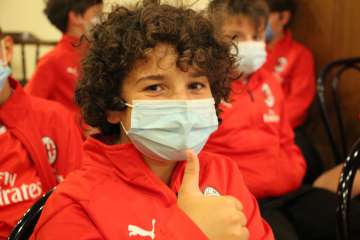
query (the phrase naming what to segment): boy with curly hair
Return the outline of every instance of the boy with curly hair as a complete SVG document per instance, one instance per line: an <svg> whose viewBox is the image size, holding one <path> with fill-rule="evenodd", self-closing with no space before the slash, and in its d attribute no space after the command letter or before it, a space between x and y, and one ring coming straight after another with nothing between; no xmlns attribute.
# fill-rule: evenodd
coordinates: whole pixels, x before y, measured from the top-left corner
<svg viewBox="0 0 360 240"><path fill-rule="evenodd" d="M159 4L145 4L132 10L122 7L115 8L105 21L95 27L90 40L90 51L83 64L83 75L76 93L77 101L88 124L101 129L103 134L88 138L84 146L87 153L83 168L74 174L52 194L45 207L32 239L113 239L144 238L162 240L173 239L272 240L273 236L270 228L261 218L256 201L245 186L240 172L232 161L226 157L201 151L208 137L218 127L217 107L222 99L226 99L229 92L229 72L233 64L228 45L214 39L212 25L204 16L191 10Z"/></svg>

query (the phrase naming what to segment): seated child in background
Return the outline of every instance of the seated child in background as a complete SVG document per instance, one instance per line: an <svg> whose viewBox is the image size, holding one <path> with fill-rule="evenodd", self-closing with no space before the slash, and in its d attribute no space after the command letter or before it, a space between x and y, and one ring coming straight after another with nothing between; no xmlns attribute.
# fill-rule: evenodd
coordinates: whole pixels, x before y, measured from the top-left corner
<svg viewBox="0 0 360 240"><path fill-rule="evenodd" d="M13 43L11 38L2 34L0 29L0 156L0 239L5 240L14 226L32 204L47 191L54 187L70 172L79 167L82 156L82 140L71 113L60 104L28 95L23 90L19 83L10 77L11 71L10 64L13 52Z"/></svg>
<svg viewBox="0 0 360 240"><path fill-rule="evenodd" d="M77 47L80 37L94 25L99 21L98 18L102 11L102 0L47 0L44 12L51 23L63 34L61 39L54 48L40 59L33 75L28 84L26 85L25 90L32 95L61 103L67 108L74 113L79 123L79 127L83 128L85 136L89 135L94 130L80 124L80 117L79 110L74 101L74 91L79 75L79 68L81 59L85 55L87 47L83 45L82 47Z"/></svg>
<svg viewBox="0 0 360 240"><path fill-rule="evenodd" d="M274 75L261 66L266 62L265 33L269 11L266 2L259 0L212 0L209 6L209 16L215 25L218 37L226 39L238 47L233 52L238 55L238 80L232 81L229 101L225 101L220 105L222 123L216 132L211 135L204 150L224 155L233 159L240 170L249 189L259 201L262 214L272 227L276 239L283 240L301 239L312 240L325 239L329 240L336 239L336 220L335 216L337 196L334 192L310 186L302 186L302 181L306 171L306 163L299 149L295 144L293 130L286 116L285 100L281 85ZM360 206L358 202L354 202L354 211L351 217L353 222L359 222L360 214ZM323 184L330 179L335 182L338 178L331 175L336 169L325 173ZM354 224L352 230L355 238L360 238L360 225ZM320 184L316 187L325 187Z"/></svg>
<svg viewBox="0 0 360 240"><path fill-rule="evenodd" d="M274 74L282 86L284 94L284 104L291 126L295 129L305 123L307 111L311 104L315 95L315 77L314 60L312 54L309 49L293 39L289 26L295 11L295 0L267 0L270 8L269 24L266 30L266 36L268 55L267 60L264 66L267 70Z"/></svg>
<svg viewBox="0 0 360 240"><path fill-rule="evenodd" d="M295 132L295 142L300 148L307 162L308 168L304 182L311 183L324 171L324 167L319 155L311 142L311 140L307 133L304 125L307 117L307 113L315 95L315 77L314 60L312 54L309 49L293 39L290 29L290 25L295 13L296 8L296 4L294 0L267 0L270 10L269 22L266 31L267 50L268 56L264 68L274 74L276 78L281 84L284 94L284 107L291 125Z"/></svg>

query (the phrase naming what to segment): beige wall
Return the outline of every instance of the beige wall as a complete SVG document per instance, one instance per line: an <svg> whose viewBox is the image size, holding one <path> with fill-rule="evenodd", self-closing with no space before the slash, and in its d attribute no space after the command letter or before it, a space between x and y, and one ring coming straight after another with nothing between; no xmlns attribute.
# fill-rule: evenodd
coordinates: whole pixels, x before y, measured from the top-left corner
<svg viewBox="0 0 360 240"><path fill-rule="evenodd" d="M60 34L47 20L45 16L42 12L44 8L44 0L0 0L0 23L4 31L29 31L42 38L48 40L54 40L59 38Z"/></svg>
<svg viewBox="0 0 360 240"><path fill-rule="evenodd" d="M4 31L11 31L22 32L26 31L34 34L41 39L46 40L58 40L61 36L59 31L49 23L43 12L44 6L44 0L0 0L0 25ZM20 48L16 46L12 66L15 78L20 79L22 78L21 65L21 55ZM27 67L27 78L29 78L33 72L35 67L35 47L26 47ZM193 4L194 9L203 9L207 4L209 0L168 0L169 3L175 4L182 1L185 5ZM105 0L105 11L109 10L111 5L115 3L120 4L132 4L137 1L132 0ZM42 55L47 52L50 48L41 48L40 54Z"/></svg>
<svg viewBox="0 0 360 240"><path fill-rule="evenodd" d="M40 38L46 40L58 40L61 34L47 21L46 16L42 13L44 6L44 0L0 0L0 24L3 30L3 31L20 32L27 31L33 33ZM19 79L22 77L21 68L21 55L20 48L16 46L12 66L15 78ZM26 50L28 78L32 72L35 66L35 47L27 47ZM48 48L41 48L41 55L48 50Z"/></svg>

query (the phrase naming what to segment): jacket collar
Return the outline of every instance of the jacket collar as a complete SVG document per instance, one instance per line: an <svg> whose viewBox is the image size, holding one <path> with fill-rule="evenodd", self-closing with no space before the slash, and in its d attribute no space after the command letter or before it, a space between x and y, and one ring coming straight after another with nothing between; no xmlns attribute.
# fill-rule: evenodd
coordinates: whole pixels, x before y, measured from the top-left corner
<svg viewBox="0 0 360 240"><path fill-rule="evenodd" d="M82 41L81 38L64 34L58 43L56 47L61 49L64 50L64 49L74 57L76 57L76 59L82 57L84 57L88 49L89 45L86 41Z"/></svg>
<svg viewBox="0 0 360 240"><path fill-rule="evenodd" d="M232 93L237 95L243 93L247 91L253 91L258 88L259 85L263 83L266 79L267 78L263 76L265 71L266 71L263 66L260 69L245 78L242 78L232 81L231 85L231 89Z"/></svg>
<svg viewBox="0 0 360 240"><path fill-rule="evenodd" d="M60 45L73 50L74 48L74 44L75 46L79 43L80 39L81 38L73 36L65 34L63 34L59 42L58 41L58 45Z"/></svg>
<svg viewBox="0 0 360 240"><path fill-rule="evenodd" d="M276 55L284 55L284 53L288 52L288 51L292 46L293 42L292 33L288 30L287 29L284 33L284 35L280 40L275 43L273 48L271 51L268 47L267 50L268 54L276 53Z"/></svg>
<svg viewBox="0 0 360 240"><path fill-rule="evenodd" d="M175 168L172 175L170 187L163 183L159 177L154 174L145 162L141 153L137 150L133 144L120 144L108 145L90 136L86 141L84 145L84 150L90 157L84 161L84 165L90 165L99 164L103 166L107 166L114 167L118 176L127 183L134 185L138 188L146 189L147 191L155 194L159 194L168 202L176 201L176 195L181 183L185 165L184 162L179 162Z"/></svg>

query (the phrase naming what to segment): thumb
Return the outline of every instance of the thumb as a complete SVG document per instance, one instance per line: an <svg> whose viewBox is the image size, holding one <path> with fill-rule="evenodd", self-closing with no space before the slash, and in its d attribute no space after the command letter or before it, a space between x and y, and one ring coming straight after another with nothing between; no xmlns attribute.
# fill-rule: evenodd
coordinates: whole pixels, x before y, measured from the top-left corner
<svg viewBox="0 0 360 240"><path fill-rule="evenodd" d="M193 150L188 150L186 151L187 161L182 182L179 193L179 195L186 193L187 194L196 194L200 193L202 195L200 190L199 187L199 175L200 171L199 160L197 156L194 152Z"/></svg>

